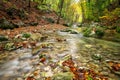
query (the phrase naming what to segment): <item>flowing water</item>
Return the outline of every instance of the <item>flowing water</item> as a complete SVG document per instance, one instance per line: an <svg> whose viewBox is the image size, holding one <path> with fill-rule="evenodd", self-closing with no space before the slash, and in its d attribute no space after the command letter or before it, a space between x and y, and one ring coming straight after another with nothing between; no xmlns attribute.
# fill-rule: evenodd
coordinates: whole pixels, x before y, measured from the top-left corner
<svg viewBox="0 0 120 80"><path fill-rule="evenodd" d="M49 65L53 64L53 65L59 62L67 55L71 55L74 61L78 67L83 68L88 68L93 69L97 72L99 72L104 75L108 77L109 77L110 80L119 80L120 78L119 76L112 72L111 71L107 66L106 68L106 63L107 61L111 61L120 62L120 44L112 42L101 40L93 38L86 38L81 35L83 34L71 34L67 32L63 32L59 31L57 32L52 31L46 32L45 33L49 36L47 40L43 42L39 42L37 43L38 47L35 48L39 49L39 53L38 51L36 55L32 55L33 49L27 48L21 48L10 52L6 51L3 53L1 53L0 57L5 57L0 60L0 80L25 80L25 77L29 75L34 71L38 69L40 69L40 71L41 73L46 71L49 68L47 77L51 77L55 72ZM40 63L39 58L39 54L41 54L42 53L47 54L47 59L44 65ZM38 48L42 43L49 44L49 47L45 48ZM44 80L44 77L40 75L39 74L38 80ZM57 41L56 38L60 38L64 41L61 42ZM94 56L98 56L96 57L101 58L99 60L93 57ZM58 68L56 64L55 68ZM59 68L58 73L60 70Z"/></svg>

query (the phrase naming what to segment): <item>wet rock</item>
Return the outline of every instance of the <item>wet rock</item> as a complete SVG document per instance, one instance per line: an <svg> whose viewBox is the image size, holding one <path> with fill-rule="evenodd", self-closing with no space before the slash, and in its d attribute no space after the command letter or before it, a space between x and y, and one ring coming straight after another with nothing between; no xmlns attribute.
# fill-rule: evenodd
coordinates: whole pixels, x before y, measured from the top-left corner
<svg viewBox="0 0 120 80"><path fill-rule="evenodd" d="M60 66L62 66L62 63L67 60L72 59L72 56L70 55L65 55L67 56L63 57L64 58L60 60L58 64Z"/></svg>
<svg viewBox="0 0 120 80"><path fill-rule="evenodd" d="M71 34L77 34L79 33L75 30L71 29L67 29L65 30L60 30L63 32L67 32Z"/></svg>
<svg viewBox="0 0 120 80"><path fill-rule="evenodd" d="M95 60L101 60L102 59L102 55L100 54L93 54L91 57Z"/></svg>
<svg viewBox="0 0 120 80"><path fill-rule="evenodd" d="M44 41L49 37L47 36L42 36L40 40L40 41Z"/></svg>
<svg viewBox="0 0 120 80"><path fill-rule="evenodd" d="M22 78L18 78L15 80L24 80Z"/></svg>
<svg viewBox="0 0 120 80"><path fill-rule="evenodd" d="M0 28L3 29L12 29L16 27L18 27L7 20L8 19L2 18L4 19L0 19Z"/></svg>
<svg viewBox="0 0 120 80"><path fill-rule="evenodd" d="M9 43L5 44L5 48L4 46L5 50L10 50L8 51L15 49L14 43Z"/></svg>
<svg viewBox="0 0 120 80"><path fill-rule="evenodd" d="M17 22L13 24L19 27L25 26L25 23L21 21Z"/></svg>
<svg viewBox="0 0 120 80"><path fill-rule="evenodd" d="M68 33L73 34L78 34L78 32L73 30L72 30Z"/></svg>
<svg viewBox="0 0 120 80"><path fill-rule="evenodd" d="M38 46L32 49L32 55L36 55L37 54L41 51L42 47L40 46Z"/></svg>
<svg viewBox="0 0 120 80"><path fill-rule="evenodd" d="M36 22L30 22L29 25L34 26L36 26L40 23Z"/></svg>
<svg viewBox="0 0 120 80"><path fill-rule="evenodd" d="M109 75L109 72L103 71L99 73L102 75L107 76Z"/></svg>
<svg viewBox="0 0 120 80"><path fill-rule="evenodd" d="M52 80L73 80L74 75L70 72L66 72L64 73L58 73L53 76Z"/></svg>
<svg viewBox="0 0 120 80"><path fill-rule="evenodd" d="M86 44L85 47L87 48L91 48L93 46L91 45Z"/></svg>
<svg viewBox="0 0 120 80"><path fill-rule="evenodd" d="M21 55L19 59L21 60L25 59L33 57L32 56L32 54L30 53L21 53Z"/></svg>
<svg viewBox="0 0 120 80"><path fill-rule="evenodd" d="M31 39L35 41L38 40L40 40L42 36L42 35L38 33L33 33L35 34L31 34Z"/></svg>
<svg viewBox="0 0 120 80"><path fill-rule="evenodd" d="M22 34L19 34L14 37L16 39L23 37L22 36Z"/></svg>

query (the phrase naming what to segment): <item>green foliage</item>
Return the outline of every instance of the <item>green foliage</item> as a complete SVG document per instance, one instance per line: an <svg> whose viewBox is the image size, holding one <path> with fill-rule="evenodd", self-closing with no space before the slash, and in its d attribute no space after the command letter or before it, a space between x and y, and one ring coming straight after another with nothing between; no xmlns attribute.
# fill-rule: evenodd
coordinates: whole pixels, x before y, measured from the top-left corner
<svg viewBox="0 0 120 80"><path fill-rule="evenodd" d="M28 38L31 36L29 33L25 33L21 35L23 36L21 37Z"/></svg>
<svg viewBox="0 0 120 80"><path fill-rule="evenodd" d="M91 28L86 28L84 31L83 35L86 37L89 37L91 32Z"/></svg>
<svg viewBox="0 0 120 80"><path fill-rule="evenodd" d="M117 25L116 32L120 33L120 26L118 26Z"/></svg>
<svg viewBox="0 0 120 80"><path fill-rule="evenodd" d="M46 4L40 4L40 6L39 4L37 8L41 10L42 11L49 11L50 9L50 7Z"/></svg>
<svg viewBox="0 0 120 80"><path fill-rule="evenodd" d="M87 80L93 80L90 75L89 77L88 75Z"/></svg>
<svg viewBox="0 0 120 80"><path fill-rule="evenodd" d="M18 16L22 19L24 19L26 17L26 13L25 10L21 9L20 9L18 13Z"/></svg>
<svg viewBox="0 0 120 80"><path fill-rule="evenodd" d="M112 15L116 16L120 16L120 8L117 8L111 12L112 14Z"/></svg>
<svg viewBox="0 0 120 80"><path fill-rule="evenodd" d="M100 38L104 36L104 31L99 29L97 29L96 32L97 37Z"/></svg>

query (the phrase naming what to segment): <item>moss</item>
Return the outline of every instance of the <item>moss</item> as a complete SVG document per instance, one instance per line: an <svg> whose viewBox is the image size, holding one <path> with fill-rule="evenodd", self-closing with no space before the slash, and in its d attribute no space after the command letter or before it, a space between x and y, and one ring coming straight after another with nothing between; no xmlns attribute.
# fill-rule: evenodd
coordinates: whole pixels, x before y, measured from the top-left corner
<svg viewBox="0 0 120 80"><path fill-rule="evenodd" d="M30 38L28 37L32 36L28 33L24 33L22 36L22 37L26 38Z"/></svg>

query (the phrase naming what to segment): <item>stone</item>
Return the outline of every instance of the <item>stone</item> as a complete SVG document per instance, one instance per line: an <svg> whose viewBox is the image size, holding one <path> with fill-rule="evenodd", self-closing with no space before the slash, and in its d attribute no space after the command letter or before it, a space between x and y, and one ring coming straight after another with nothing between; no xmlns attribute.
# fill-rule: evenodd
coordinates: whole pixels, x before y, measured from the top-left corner
<svg viewBox="0 0 120 80"><path fill-rule="evenodd" d="M73 80L74 75L70 72L66 72L62 73L63 72L59 73L58 73L53 76L52 80Z"/></svg>
<svg viewBox="0 0 120 80"><path fill-rule="evenodd" d="M0 35L0 42L4 41L8 41L8 38L6 36Z"/></svg>
<svg viewBox="0 0 120 80"><path fill-rule="evenodd" d="M14 43L9 43L5 44L5 47L3 47L7 50L11 50L15 49Z"/></svg>
<svg viewBox="0 0 120 80"><path fill-rule="evenodd" d="M31 39L34 40L40 40L42 36L42 35L38 33L33 33L35 34L31 34Z"/></svg>

